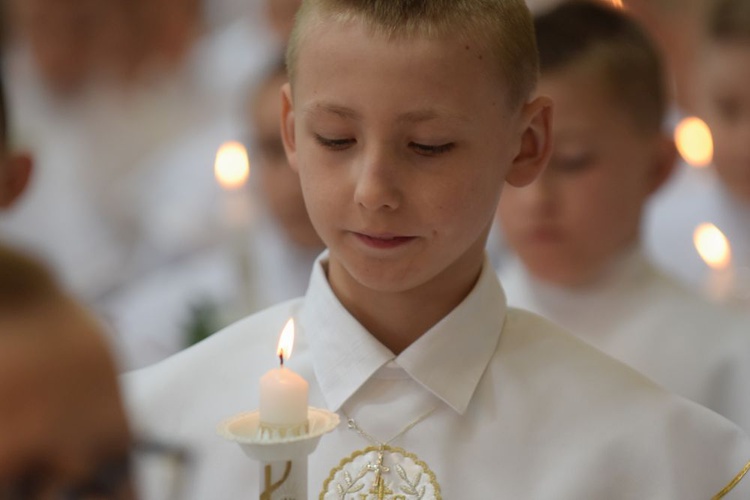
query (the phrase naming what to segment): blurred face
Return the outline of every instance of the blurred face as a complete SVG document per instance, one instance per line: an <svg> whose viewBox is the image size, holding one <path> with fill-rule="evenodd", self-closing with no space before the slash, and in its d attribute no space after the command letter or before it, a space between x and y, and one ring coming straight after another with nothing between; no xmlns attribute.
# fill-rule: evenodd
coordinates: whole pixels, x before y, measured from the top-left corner
<svg viewBox="0 0 750 500"><path fill-rule="evenodd" d="M299 172L305 199L313 224L330 250L329 279L333 288L347 296L365 290L388 293L403 293L440 285L454 291L474 282L483 261L484 245L502 186L509 172L535 170L540 160L525 161L522 137L533 105L514 112L507 107L507 92L483 49L447 39L390 40L367 31L358 23L329 23L311 24L300 48L293 94L287 85L284 95L284 139L290 161Z"/></svg>
<svg viewBox="0 0 750 500"><path fill-rule="evenodd" d="M643 204L669 169L664 139L640 133L624 106L619 106L600 75L585 65L577 65L543 77L538 92L551 97L555 104L555 118L553 122L553 155L548 167L536 181L524 188L508 188L501 199L498 214L507 239L531 274L544 281L567 286L584 284L594 280L614 258L637 240Z"/></svg>
<svg viewBox="0 0 750 500"><path fill-rule="evenodd" d="M285 154L280 131L281 117L280 88L286 81L285 76L277 76L264 84L255 98L250 112L253 128L256 134L254 141L254 151L257 155L257 164L262 193L271 214L287 235L295 243L304 247L322 247L322 243L311 223L305 206L298 174L290 168Z"/></svg>
<svg viewBox="0 0 750 500"><path fill-rule="evenodd" d="M750 43L724 43L712 45L705 55L700 77L699 110L714 134L714 162L716 169L726 188L738 198L750 204L750 84Z"/></svg>

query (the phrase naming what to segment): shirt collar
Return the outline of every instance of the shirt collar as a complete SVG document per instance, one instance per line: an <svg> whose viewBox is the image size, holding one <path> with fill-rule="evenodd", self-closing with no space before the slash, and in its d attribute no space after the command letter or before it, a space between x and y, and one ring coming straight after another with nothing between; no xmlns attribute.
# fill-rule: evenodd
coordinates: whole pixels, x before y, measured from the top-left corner
<svg viewBox="0 0 750 500"><path fill-rule="evenodd" d="M328 256L326 252L319 257L314 266L308 291L298 317L299 327L309 341L313 366L321 391L330 409L336 411L385 364L392 360L416 381L459 413L464 413L488 364L495 352L506 315L506 303L505 296L492 266L486 260L476 285L462 303L397 357L369 333L343 306L330 288L324 268Z"/></svg>
<svg viewBox="0 0 750 500"><path fill-rule="evenodd" d="M495 354L505 319L507 309L505 296L493 267L486 259L479 279L470 293L457 307L398 356L395 361L413 378L460 414L464 413L490 361Z"/></svg>

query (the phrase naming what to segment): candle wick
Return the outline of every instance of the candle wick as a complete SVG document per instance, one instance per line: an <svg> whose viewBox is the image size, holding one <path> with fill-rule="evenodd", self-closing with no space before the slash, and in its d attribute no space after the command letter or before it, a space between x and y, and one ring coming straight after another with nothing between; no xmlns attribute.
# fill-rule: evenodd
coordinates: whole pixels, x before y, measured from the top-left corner
<svg viewBox="0 0 750 500"><path fill-rule="evenodd" d="M281 367L285 366L284 365L284 356L283 351L280 351L279 354L279 358Z"/></svg>

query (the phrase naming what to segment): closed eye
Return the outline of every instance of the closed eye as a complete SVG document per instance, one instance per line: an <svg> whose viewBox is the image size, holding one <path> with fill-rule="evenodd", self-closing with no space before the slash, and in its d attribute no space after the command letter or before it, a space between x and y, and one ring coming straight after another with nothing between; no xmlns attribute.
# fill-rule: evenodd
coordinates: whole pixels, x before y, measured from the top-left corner
<svg viewBox="0 0 750 500"><path fill-rule="evenodd" d="M333 150L342 150L347 148L357 142L353 139L348 138L342 139L333 139L324 137L318 134L314 134L315 139L319 144L328 149Z"/></svg>
<svg viewBox="0 0 750 500"><path fill-rule="evenodd" d="M437 156L446 153L450 151L455 147L455 143L448 143L440 145L428 145L410 142L409 147L419 154L427 156Z"/></svg>

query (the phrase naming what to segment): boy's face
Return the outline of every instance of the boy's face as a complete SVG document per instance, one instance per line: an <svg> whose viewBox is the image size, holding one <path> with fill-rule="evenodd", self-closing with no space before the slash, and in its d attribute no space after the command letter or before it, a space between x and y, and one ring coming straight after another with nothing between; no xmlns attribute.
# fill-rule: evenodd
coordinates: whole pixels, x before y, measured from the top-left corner
<svg viewBox="0 0 750 500"><path fill-rule="evenodd" d="M252 127L255 133L253 151L257 154L261 190L271 214L284 231L291 241L303 247L321 247L322 243L311 223L304 203L298 174L290 168L285 153L281 137L280 126L281 122L280 115L281 108L279 96L280 87L286 82L285 76L281 75L271 79L263 84L254 100L250 112Z"/></svg>
<svg viewBox="0 0 750 500"><path fill-rule="evenodd" d="M509 188L503 195L498 212L506 237L532 275L544 281L566 286L582 285L595 279L614 258L637 240L642 208L647 198L668 175L673 159L673 149L666 139L655 133L649 134L638 130L624 106L620 104L599 75L584 64L570 67L542 77L539 92L551 97L555 104L555 117L553 125L553 155L548 167L534 183L522 189Z"/></svg>
<svg viewBox="0 0 750 500"><path fill-rule="evenodd" d="M714 134L714 165L726 188L742 200L750 204L750 84L750 43L714 43L704 56L704 65L701 69L699 100L699 110Z"/></svg>
<svg viewBox="0 0 750 500"><path fill-rule="evenodd" d="M325 22L310 26L299 50L293 96L289 87L285 87L283 106L285 147L292 166L298 170L311 221L330 250L329 278L334 289L356 294L358 290L401 293L439 285L449 290L472 285L483 260L484 244L504 180L520 183L535 175L547 159L548 101L536 101L513 113L507 104L507 90L491 63L489 54L475 45L455 42L455 37L436 40L415 39L394 41L368 31L358 23Z"/></svg>

